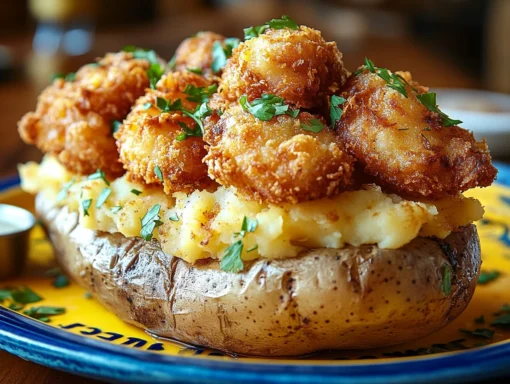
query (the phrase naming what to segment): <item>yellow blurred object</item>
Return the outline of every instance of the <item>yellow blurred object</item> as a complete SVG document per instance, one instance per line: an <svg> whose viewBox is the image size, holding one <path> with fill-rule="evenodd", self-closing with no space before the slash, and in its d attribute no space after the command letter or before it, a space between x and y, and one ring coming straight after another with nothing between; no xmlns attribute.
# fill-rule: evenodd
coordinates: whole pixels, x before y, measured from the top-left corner
<svg viewBox="0 0 510 384"><path fill-rule="evenodd" d="M92 16L95 12L97 8L98 2L97 0L29 0L29 8L34 17L40 21L51 22L60 22L65 21L77 16Z"/></svg>

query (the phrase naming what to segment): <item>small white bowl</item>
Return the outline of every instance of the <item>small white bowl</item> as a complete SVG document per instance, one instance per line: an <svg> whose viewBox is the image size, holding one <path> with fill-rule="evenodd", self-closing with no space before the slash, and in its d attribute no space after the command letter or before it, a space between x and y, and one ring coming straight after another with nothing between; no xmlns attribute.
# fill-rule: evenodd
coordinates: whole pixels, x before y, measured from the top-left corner
<svg viewBox="0 0 510 384"><path fill-rule="evenodd" d="M486 91L466 89L450 89L442 88L431 90L437 93L437 103L442 111L454 119L462 120L464 122L460 126L474 132L475 137L479 140L485 137L489 148L493 157L510 157L510 95Z"/></svg>

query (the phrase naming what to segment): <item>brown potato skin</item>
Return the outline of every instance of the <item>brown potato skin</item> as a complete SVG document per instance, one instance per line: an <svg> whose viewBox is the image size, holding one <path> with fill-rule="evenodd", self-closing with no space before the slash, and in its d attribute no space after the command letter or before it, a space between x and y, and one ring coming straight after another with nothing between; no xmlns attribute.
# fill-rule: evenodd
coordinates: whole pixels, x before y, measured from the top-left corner
<svg viewBox="0 0 510 384"><path fill-rule="evenodd" d="M157 85L157 90L148 89L145 95L137 100L136 104L125 120L115 136L121 160L131 180L150 185L162 185L167 195L178 191L189 192L206 187L212 183L207 174L207 167L202 161L206 154L205 144L201 137L190 137L182 141L176 139L184 130L179 126L179 122L184 123L189 127L193 127L195 123L193 119L185 116L180 112L162 113L157 106L157 96L169 100L181 99L182 105L187 109L193 111L198 104L185 99L190 96L183 93L187 85L191 84L197 87L207 87L213 83L202 76L184 71L170 73L161 78ZM163 182L157 177L154 170L157 165L163 174ZM151 103L152 107L145 109L145 103Z"/></svg>
<svg viewBox="0 0 510 384"><path fill-rule="evenodd" d="M262 121L245 111L238 105L233 105L223 113L220 119L210 128L217 116L210 117L208 123L204 140L209 144L208 153L204 160L207 165L210 177L225 186L232 186L251 199L276 204L300 202L333 195L350 187L353 167L353 159L345 153L335 139L335 135L322 118L302 111L297 118L284 115L274 117L269 121ZM300 128L301 123L308 124L311 118L318 118L324 125L322 132L314 133Z"/></svg>
<svg viewBox="0 0 510 384"><path fill-rule="evenodd" d="M417 99L414 91L408 85L407 90L408 98L389 88L384 80L374 74L365 71L359 75L350 77L340 95L347 99L342 117L336 126L340 140L363 167L365 172L374 178L385 190L406 196L436 199L456 195L471 188L489 186L495 178L497 171L491 164L491 158L485 140L477 142L471 132L456 126L444 127L438 114L430 111ZM410 82L422 93L427 90L412 81L410 73L399 73Z"/></svg>
<svg viewBox="0 0 510 384"><path fill-rule="evenodd" d="M211 66L213 59L212 53L214 43L217 41L223 42L225 37L216 33L208 31L201 31L195 35L184 40L178 47L175 54L175 58L176 70L185 71L190 68L195 69L200 68L204 74L212 74Z"/></svg>
<svg viewBox="0 0 510 384"><path fill-rule="evenodd" d="M397 250L386 250L371 246L308 250L295 258L246 262L244 271L237 274L220 271L218 261L206 261L192 265L162 252L157 241L145 242L138 238L127 239L121 235L96 232L80 227L76 213L70 213L39 195L36 201L37 213L46 226L62 269L111 311L123 320L161 336L232 353L266 356L296 356L327 349L353 349L388 346L419 338L437 331L453 320L465 309L473 294L480 269L479 240L474 225L462 228L443 240L420 238ZM452 267L452 294L446 297L441 288L443 271L447 265Z"/></svg>
<svg viewBox="0 0 510 384"><path fill-rule="evenodd" d="M26 143L35 145L44 152L57 155L60 162L69 170L76 173L86 175L101 169L111 178L119 177L124 173L111 131L111 123L115 120L122 121L138 97L142 95L149 82L146 72L149 64L146 60L133 59L131 53L122 52L107 55L95 65L86 65L77 72L75 81L67 82L62 79L58 79L45 89L39 97L35 112L29 112L18 123L20 136Z"/></svg>
<svg viewBox="0 0 510 384"><path fill-rule="evenodd" d="M284 98L286 102L299 108L323 107L326 102L326 96L331 94L341 86L345 81L347 74L342 61L342 56L334 42L326 42L319 31L301 25L298 30L284 29L270 29L258 37L243 42L234 50L223 71L220 90L221 96L231 102L237 101L243 94L247 95L249 100L260 98L262 94L273 94Z"/></svg>

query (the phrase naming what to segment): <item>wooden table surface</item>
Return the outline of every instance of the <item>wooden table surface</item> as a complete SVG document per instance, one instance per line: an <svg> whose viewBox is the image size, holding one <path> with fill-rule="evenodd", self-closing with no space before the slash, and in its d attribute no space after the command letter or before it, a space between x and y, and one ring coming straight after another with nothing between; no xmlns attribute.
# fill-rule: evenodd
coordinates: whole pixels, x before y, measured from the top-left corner
<svg viewBox="0 0 510 384"><path fill-rule="evenodd" d="M426 49L410 41L396 41L381 51L381 42L376 39L366 41L358 50L351 48L350 52L344 54L344 58L347 68L353 69L362 62L364 56L368 55L379 65L399 69L412 69L414 76L424 84L436 86L455 87L479 87L479 81L471 77L453 64ZM0 104L2 112L0 116L1 127L0 154L0 177L16 174L16 165L21 162L40 159L41 155L37 149L24 145L17 135L16 123L22 115L34 107L39 87L25 77L12 82L0 84ZM51 384L66 383L97 383L97 381L78 377L22 360L5 352L0 351L0 384L45 383ZM130 41L141 45L139 34L135 36L132 31ZM106 35L96 41L111 41L116 36ZM13 41L11 45L14 50L23 51L19 46L18 41ZM105 43L94 50L98 51L111 49ZM27 43L26 39L21 41L25 48L25 55L29 54L26 49ZM196 28L196 23L191 23L191 28L198 29L206 28ZM171 57L172 48L165 56ZM25 60L25 69L29 62ZM130 38L124 36L125 41Z"/></svg>

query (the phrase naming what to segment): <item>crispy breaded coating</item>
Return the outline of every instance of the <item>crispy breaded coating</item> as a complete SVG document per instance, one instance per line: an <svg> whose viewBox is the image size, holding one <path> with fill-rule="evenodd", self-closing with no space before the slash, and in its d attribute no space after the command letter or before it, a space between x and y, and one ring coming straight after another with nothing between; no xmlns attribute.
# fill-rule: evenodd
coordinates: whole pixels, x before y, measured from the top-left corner
<svg viewBox="0 0 510 384"><path fill-rule="evenodd" d="M320 119L325 124L324 119L302 111L296 119L286 115L276 116L269 121L262 121L245 111L238 105L233 105L224 112L219 120L210 130L206 130L205 140L210 146L208 153L204 160L207 164L210 176L224 186L232 186L252 199L275 204L294 203L331 196L349 187L353 168L353 161L336 142L333 131L326 127L319 133L314 133L301 128L300 123L308 124L312 118Z"/></svg>
<svg viewBox="0 0 510 384"><path fill-rule="evenodd" d="M179 123L183 123L191 128L195 126L195 121L178 111L162 112L157 106L157 97L173 101L179 98L186 109L193 111L198 103L186 100L189 95L183 93L189 83L197 87L207 87L213 83L199 75L184 71L169 73L160 80L157 86L157 90L148 89L146 94L138 100L115 136L120 154L121 161L126 169L131 180L148 184L163 185L164 191L168 194L179 191L189 192L210 185L212 181L207 177L207 167L202 161L206 153L205 144L201 137L189 137L180 141L176 138L184 132ZM155 171L156 166L161 170L163 181L158 177Z"/></svg>
<svg viewBox="0 0 510 384"><path fill-rule="evenodd" d="M20 134L25 143L34 144L44 152L57 155L60 162L70 171L80 174L90 174L101 168L110 178L118 177L124 173L111 131L111 123L115 120L121 120L126 116L135 100L144 93L144 89L150 85L146 72L149 65L147 60L133 59L131 53L121 52L114 54L108 54L96 64L85 65L76 74L75 80L71 83L58 78L39 95L36 111L27 113L18 124Z"/></svg>
<svg viewBox="0 0 510 384"><path fill-rule="evenodd" d="M439 114L428 109L419 101L410 86L406 86L408 97L388 87L386 82L375 74L366 71L349 79L342 91L342 96L347 99L342 117L337 124L339 138L346 148L364 167L365 172L375 178L376 182L387 190L405 195L435 199L456 195L470 188L490 185L498 173L491 163L491 158L485 141L477 142L471 132L456 126L445 127ZM426 88L421 87L412 81L410 73L398 73L418 90L419 94L426 92Z"/></svg>
<svg viewBox="0 0 510 384"><path fill-rule="evenodd" d="M213 46L216 41L224 42L225 37L214 32L202 31L193 36L186 39L180 44L176 51L175 60L176 70L181 71L185 71L189 69L200 69L204 73L210 73L213 60Z"/></svg>
<svg viewBox="0 0 510 384"><path fill-rule="evenodd" d="M223 72L220 90L221 95L227 100L236 101L245 93L250 100L260 97L263 93L272 94L285 98L286 102L300 108L311 108L325 105L327 96L344 84L347 74L342 61L342 56L334 42L326 42L318 31L301 25L300 30L282 29L270 29L260 36L241 43L233 52L232 57L228 60Z"/></svg>

